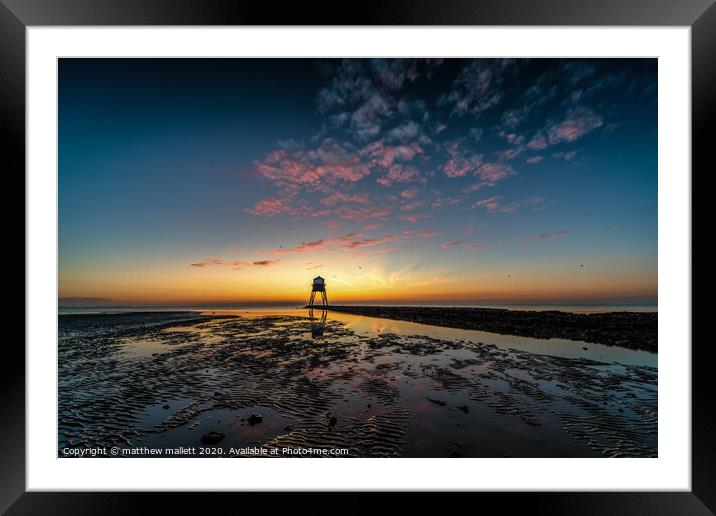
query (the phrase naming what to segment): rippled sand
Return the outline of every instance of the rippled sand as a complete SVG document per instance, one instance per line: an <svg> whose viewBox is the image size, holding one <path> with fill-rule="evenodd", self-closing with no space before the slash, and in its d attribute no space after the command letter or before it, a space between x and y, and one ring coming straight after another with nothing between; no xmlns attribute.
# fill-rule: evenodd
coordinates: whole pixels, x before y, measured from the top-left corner
<svg viewBox="0 0 716 516"><path fill-rule="evenodd" d="M362 331L345 320L300 312L289 315L216 316L191 313L156 313L113 315L69 315L60 317L59 364L59 449L84 446L157 447L200 446L208 432L220 433L220 448L254 446L277 450L284 447L347 448L354 457L504 457L653 457L657 455L657 369L648 365L628 365L582 357L555 356L506 347L504 334L490 343L490 333L480 342L458 338L447 329L438 328L430 335ZM248 422L252 413L262 414L261 422Z"/></svg>

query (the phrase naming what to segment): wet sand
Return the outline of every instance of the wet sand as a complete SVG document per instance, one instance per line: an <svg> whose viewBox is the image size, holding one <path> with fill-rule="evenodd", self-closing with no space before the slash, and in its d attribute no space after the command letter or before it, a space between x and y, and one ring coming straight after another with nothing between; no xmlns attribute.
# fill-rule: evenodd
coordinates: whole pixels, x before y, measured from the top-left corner
<svg viewBox="0 0 716 516"><path fill-rule="evenodd" d="M327 310L359 315L409 321L436 326L487 331L500 334L517 335L544 339L557 338L658 352L658 313L620 312L596 313L590 314L555 311L538 311L464 307L411 307L389 306L329 306Z"/></svg>
<svg viewBox="0 0 716 516"><path fill-rule="evenodd" d="M657 457L657 369L641 359L638 352L625 350L632 363L617 362L618 353L601 360L580 356L530 352L530 339L521 336L521 349L511 348L509 336L483 333L474 339L436 326L421 335L411 323L383 324L382 319L304 310L281 313L242 312L224 313L172 312L59 316L59 457L67 447L167 448L212 445L227 457L231 448L282 450L287 448L346 449L349 457ZM585 343L571 342L559 343L572 353Z"/></svg>

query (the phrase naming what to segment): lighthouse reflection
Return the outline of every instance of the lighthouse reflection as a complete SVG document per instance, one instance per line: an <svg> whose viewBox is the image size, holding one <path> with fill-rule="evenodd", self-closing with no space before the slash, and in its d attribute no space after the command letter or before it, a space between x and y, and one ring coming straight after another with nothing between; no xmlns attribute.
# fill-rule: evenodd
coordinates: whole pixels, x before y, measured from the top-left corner
<svg viewBox="0 0 716 516"><path fill-rule="evenodd" d="M315 339L318 338L323 337L326 324L327 314L327 310L314 311L316 312L320 312L320 316L316 316L313 309L309 309L309 318L311 333L311 337Z"/></svg>

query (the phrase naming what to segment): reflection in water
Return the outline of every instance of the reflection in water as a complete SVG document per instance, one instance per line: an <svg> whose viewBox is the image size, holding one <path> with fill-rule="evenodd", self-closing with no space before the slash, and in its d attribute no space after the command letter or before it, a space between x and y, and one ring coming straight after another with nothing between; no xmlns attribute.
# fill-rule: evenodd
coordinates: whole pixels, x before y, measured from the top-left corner
<svg viewBox="0 0 716 516"><path fill-rule="evenodd" d="M320 310L321 314L319 318L314 317L314 310L310 308L309 313L309 317L311 332L311 336L313 339L320 338L324 336L324 331L326 326L327 314L327 310Z"/></svg>
<svg viewBox="0 0 716 516"><path fill-rule="evenodd" d="M356 315L339 312L333 312L329 310L324 323L336 322L361 336L373 336L391 334L406 336L422 336L458 342L463 341L477 344L482 343L491 343L502 349L515 349L540 354L573 359L586 359L619 364L658 367L658 354L640 350L554 338L546 339L490 333L485 331L458 329L434 326L411 322ZM200 312L206 314L237 315L246 318L285 317L306 317L306 310L299 309L289 310L273 310L254 309L250 310L223 310ZM330 332L326 333L324 328L323 338L330 338Z"/></svg>
<svg viewBox="0 0 716 516"><path fill-rule="evenodd" d="M657 354L556 339L532 339L316 310L230 312L60 316L58 347L58 451L68 447L162 447L199 446L209 432L223 436L220 445L227 457L231 448L255 446L278 451L288 448L346 448L354 457L656 457L658 440L658 385ZM263 416L260 424L250 425L247 420L255 412Z"/></svg>

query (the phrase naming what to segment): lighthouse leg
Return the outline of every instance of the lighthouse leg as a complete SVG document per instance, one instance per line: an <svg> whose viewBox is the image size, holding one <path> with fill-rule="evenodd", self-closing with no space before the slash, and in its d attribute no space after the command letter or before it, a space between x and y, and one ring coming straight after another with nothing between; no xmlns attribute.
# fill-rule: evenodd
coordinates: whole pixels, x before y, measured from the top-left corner
<svg viewBox="0 0 716 516"><path fill-rule="evenodd" d="M315 291L312 291L310 296L309 305L309 306L313 306L314 304L315 295Z"/></svg>
<svg viewBox="0 0 716 516"><path fill-rule="evenodd" d="M325 291L322 291L322 303L325 307L326 306L328 305L327 294Z"/></svg>

